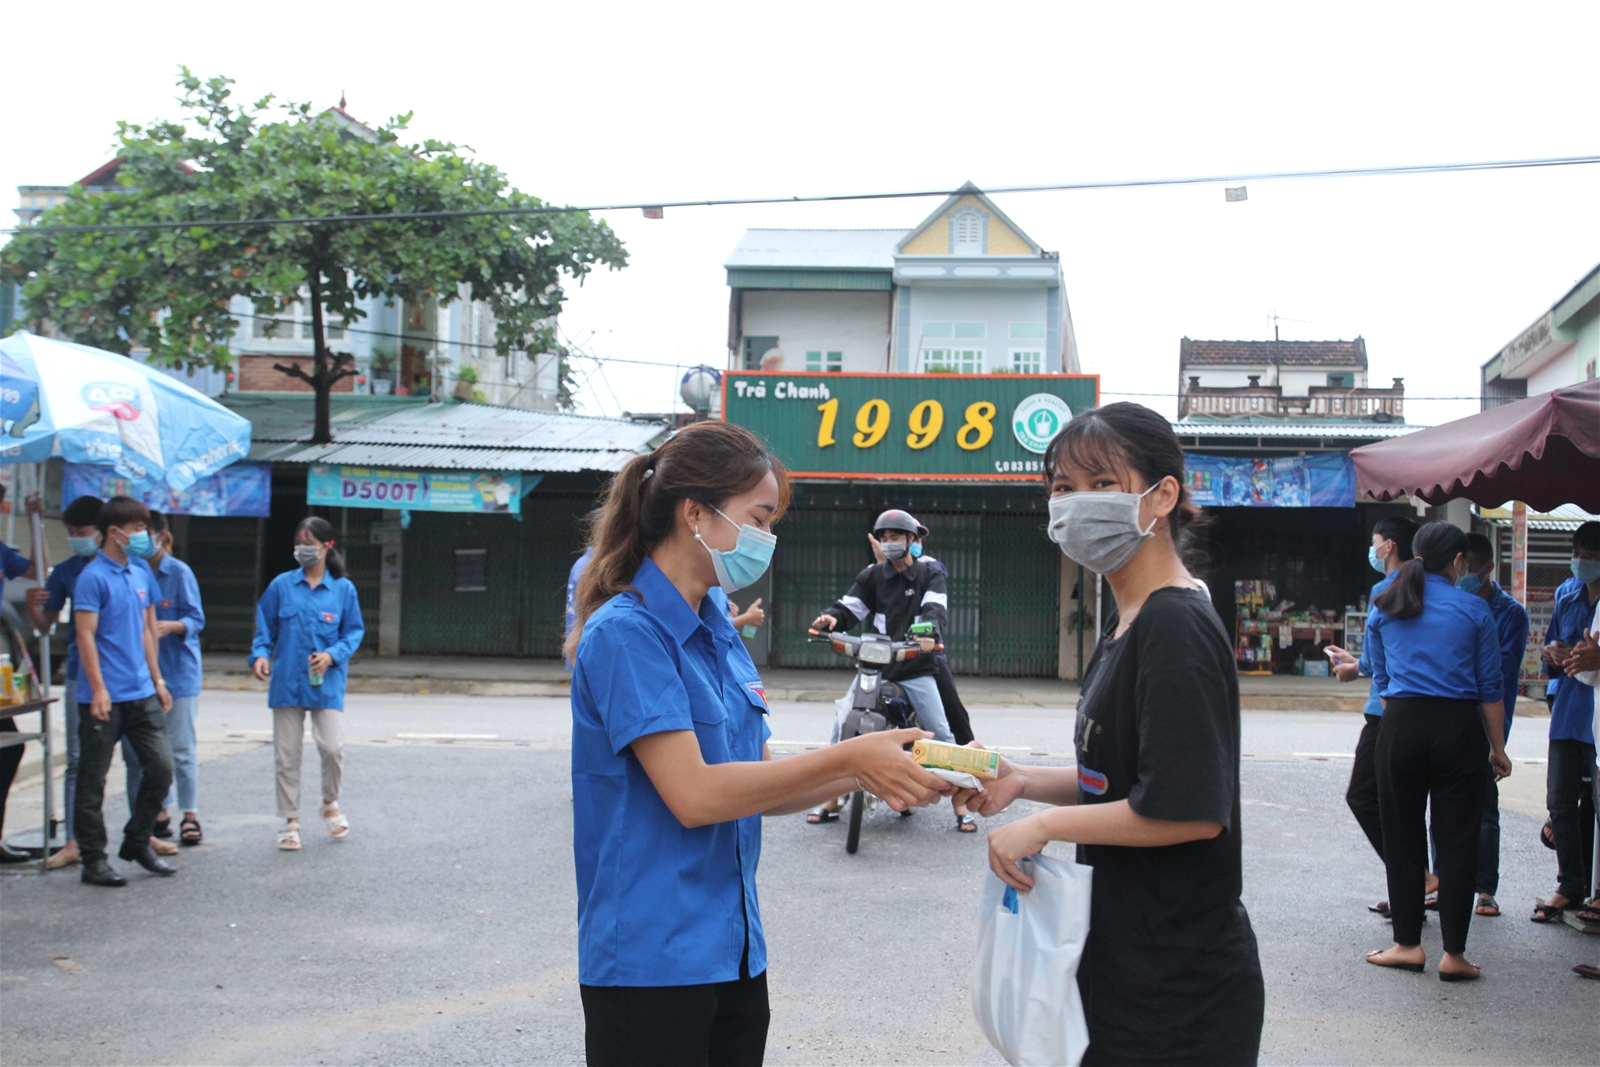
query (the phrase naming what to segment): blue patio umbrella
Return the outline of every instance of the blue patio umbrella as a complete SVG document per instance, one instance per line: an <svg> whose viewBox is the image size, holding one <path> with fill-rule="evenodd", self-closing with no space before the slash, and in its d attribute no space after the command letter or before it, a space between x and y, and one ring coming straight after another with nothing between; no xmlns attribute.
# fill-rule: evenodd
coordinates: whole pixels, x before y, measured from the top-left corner
<svg viewBox="0 0 1600 1067"><path fill-rule="evenodd" d="M52 457L111 468L137 485L165 485L180 491L249 454L251 425L249 421L166 374L127 357L84 346L20 332L0 342L0 464L37 463Z"/></svg>

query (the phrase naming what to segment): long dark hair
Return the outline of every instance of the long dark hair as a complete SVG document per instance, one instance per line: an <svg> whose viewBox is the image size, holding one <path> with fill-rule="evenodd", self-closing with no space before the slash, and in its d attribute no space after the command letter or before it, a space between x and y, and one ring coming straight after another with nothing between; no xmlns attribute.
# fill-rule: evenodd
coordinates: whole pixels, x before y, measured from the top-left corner
<svg viewBox="0 0 1600 1067"><path fill-rule="evenodd" d="M1374 598L1373 604L1392 618L1405 619L1420 615L1424 608L1425 573L1440 573L1468 548L1467 534L1458 527L1446 522L1436 521L1422 525L1412 540L1413 558L1402 564L1389 588Z"/></svg>
<svg viewBox="0 0 1600 1067"><path fill-rule="evenodd" d="M778 519L789 504L790 494L786 471L758 437L746 429L723 422L706 421L685 427L650 454L633 457L606 487L597 515L590 524L589 543L594 553L579 579L575 600L576 622L563 648L568 662L572 662L587 617L620 592L634 592L631 582L647 556L673 531L677 505L684 499L719 507L729 498L749 491L769 473L776 477L780 496Z"/></svg>
<svg viewBox="0 0 1600 1067"><path fill-rule="evenodd" d="M309 516L301 521L296 528L296 536L302 532L309 532L318 543L331 545L335 540L334 529L329 521L319 516ZM341 554L330 546L325 554L324 561L327 573L335 578L344 578L348 575Z"/></svg>

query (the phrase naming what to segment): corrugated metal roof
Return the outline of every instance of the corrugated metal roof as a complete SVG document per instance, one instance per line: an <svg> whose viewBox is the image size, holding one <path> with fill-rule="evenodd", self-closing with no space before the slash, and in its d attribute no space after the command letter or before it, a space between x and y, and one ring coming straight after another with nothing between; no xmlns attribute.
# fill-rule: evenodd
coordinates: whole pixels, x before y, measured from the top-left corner
<svg viewBox="0 0 1600 1067"><path fill-rule="evenodd" d="M228 397L226 403L253 422L251 460L297 463L321 462L413 468L515 470L557 472L618 470L633 455L646 450L668 429L661 424L456 402L369 403L366 398L337 398L331 419L334 442L311 447L312 398L244 395Z"/></svg>
<svg viewBox="0 0 1600 1067"><path fill-rule="evenodd" d="M725 268L763 268L892 270L895 245L910 231L902 229L835 230L825 229L748 229L725 264Z"/></svg>
<svg viewBox="0 0 1600 1067"><path fill-rule="evenodd" d="M1427 428L1419 425L1398 423L1392 424L1360 423L1273 423L1267 422L1229 423L1186 421L1176 421L1172 423L1175 432L1181 436L1216 437L1265 437L1276 438L1299 437L1307 438L1314 437L1354 439L1378 439L1398 437Z"/></svg>

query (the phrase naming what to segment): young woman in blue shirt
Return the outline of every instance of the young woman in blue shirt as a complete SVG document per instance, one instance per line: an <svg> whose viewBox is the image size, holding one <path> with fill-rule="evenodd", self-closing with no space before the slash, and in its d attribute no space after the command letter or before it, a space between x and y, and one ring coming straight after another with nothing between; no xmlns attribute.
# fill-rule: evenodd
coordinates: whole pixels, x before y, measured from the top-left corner
<svg viewBox="0 0 1600 1067"><path fill-rule="evenodd" d="M579 933L579 984L585 1013L587 1064L760 1064L768 1027L767 956L755 881L761 843L760 816L800 813L830 798L865 786L897 810L934 801L951 788L915 764L901 746L928 734L914 730L884 731L778 761L771 760L763 683L727 615L727 593L754 583L766 569L777 540L770 530L790 501L785 471L751 432L724 422L703 422L682 430L651 454L633 458L611 481L591 533L593 555L580 580L566 654L574 665L572 771Z"/></svg>
<svg viewBox="0 0 1600 1067"><path fill-rule="evenodd" d="M1472 914L1480 828L1486 783L1485 760L1497 782L1512 772L1505 750L1503 679L1496 626L1486 602L1454 584L1466 571L1467 534L1452 524L1437 522L1422 526L1413 540L1413 559L1403 565L1389 589L1376 596L1369 611L1366 642L1384 709L1375 755L1394 946L1366 954L1369 963L1422 973L1426 958L1420 942L1429 835L1426 814L1431 799L1443 953L1438 972L1442 981L1476 980L1481 971L1463 956Z"/></svg>
<svg viewBox="0 0 1600 1067"><path fill-rule="evenodd" d="M278 848L287 851L300 850L300 780L305 717L310 714L314 742L321 758L322 817L330 835L337 840L347 837L350 825L340 806L343 753L342 710L348 662L361 645L364 629L356 588L348 578L335 544L332 525L320 517L307 517L297 526L294 554L299 567L274 577L258 603L251 664L256 677L269 683L268 701L273 711L277 805L285 826L278 832Z"/></svg>

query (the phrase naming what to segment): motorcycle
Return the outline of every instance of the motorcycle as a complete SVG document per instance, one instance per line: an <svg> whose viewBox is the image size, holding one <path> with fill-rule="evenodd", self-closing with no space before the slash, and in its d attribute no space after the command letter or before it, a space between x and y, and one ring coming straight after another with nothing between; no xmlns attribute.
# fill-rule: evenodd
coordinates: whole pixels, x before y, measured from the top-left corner
<svg viewBox="0 0 1600 1067"><path fill-rule="evenodd" d="M883 667L926 654L916 640L898 642L883 634L867 633L859 636L812 630L808 631L812 643L829 643L834 651L852 660L857 666L856 680L851 695L851 705L840 727L839 741L869 733L892 729L920 728L920 724L907 694L901 685L882 679ZM850 795L846 852L853 855L858 851L862 821L868 798L863 789ZM916 624L910 631L913 636L932 636L932 624Z"/></svg>

